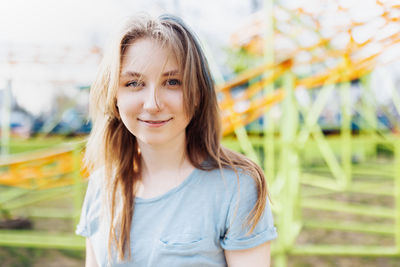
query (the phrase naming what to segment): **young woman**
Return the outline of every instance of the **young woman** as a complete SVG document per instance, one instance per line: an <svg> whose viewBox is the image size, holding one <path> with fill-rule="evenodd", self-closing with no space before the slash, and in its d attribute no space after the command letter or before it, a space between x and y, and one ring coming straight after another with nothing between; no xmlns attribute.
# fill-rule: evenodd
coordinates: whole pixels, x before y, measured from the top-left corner
<svg viewBox="0 0 400 267"><path fill-rule="evenodd" d="M179 18L167 14L156 19L140 16L130 19L105 55L97 77L91 89L90 108L93 128L87 144L86 161L91 173L80 220L76 233L86 237L86 266L202 266L270 266L270 241L277 237L269 204L266 183L262 170L248 159L221 146L221 128L216 93L206 59L194 35Z"/></svg>

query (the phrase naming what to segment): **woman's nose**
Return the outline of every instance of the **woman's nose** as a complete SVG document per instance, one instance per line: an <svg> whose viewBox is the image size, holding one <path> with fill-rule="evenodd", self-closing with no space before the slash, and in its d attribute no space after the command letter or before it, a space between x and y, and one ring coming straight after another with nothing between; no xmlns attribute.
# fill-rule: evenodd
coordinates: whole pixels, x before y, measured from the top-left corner
<svg viewBox="0 0 400 267"><path fill-rule="evenodd" d="M154 86L149 86L146 91L143 107L146 111L151 112L156 112L160 111L161 107L160 104L160 100L158 94L159 93L156 87Z"/></svg>

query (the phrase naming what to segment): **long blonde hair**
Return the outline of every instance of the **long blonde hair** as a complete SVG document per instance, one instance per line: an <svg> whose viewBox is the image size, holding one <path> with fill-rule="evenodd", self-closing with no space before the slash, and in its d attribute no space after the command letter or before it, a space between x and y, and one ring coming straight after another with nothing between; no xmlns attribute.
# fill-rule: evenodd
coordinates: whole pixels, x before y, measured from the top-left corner
<svg viewBox="0 0 400 267"><path fill-rule="evenodd" d="M242 155L222 147L220 142L222 137L219 111L215 89L207 61L194 34L179 18L169 15L164 15L155 19L142 15L131 18L127 22L105 54L90 92L90 114L93 124L93 128L88 140L85 158L86 165L91 172L100 168L105 168L106 193L109 197L109 211L111 223L109 234L108 250L110 255L114 244L120 261L126 259L126 251L130 259L130 233L134 211L135 187L136 183L140 178L142 167L136 137L132 135L121 121L116 103L116 92L119 85L121 62L127 47L140 38L152 38L168 45L175 54L183 74L183 89L184 108L191 119L186 129L186 150L189 161L196 168L209 170L230 167L237 173L238 167L253 177L257 185L258 199L253 209L249 214L247 223L252 231L263 214L268 194L264 174L260 167ZM206 167L201 165L202 159L207 159L211 162Z"/></svg>

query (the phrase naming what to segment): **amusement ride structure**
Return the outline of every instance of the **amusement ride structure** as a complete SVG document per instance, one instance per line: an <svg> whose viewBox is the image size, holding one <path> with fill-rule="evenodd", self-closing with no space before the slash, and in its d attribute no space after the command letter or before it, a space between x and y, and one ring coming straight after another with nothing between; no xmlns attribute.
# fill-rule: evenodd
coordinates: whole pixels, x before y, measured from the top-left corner
<svg viewBox="0 0 400 267"><path fill-rule="evenodd" d="M287 266L287 255L331 255L384 256L400 257L400 92L394 79L387 82L391 85L390 98L395 115L391 116L390 128L386 128L377 118L378 107L375 95L381 91L372 82L374 69L389 67L400 60L400 5L398 1L368 1L370 7L356 7L333 1L324 1L313 7L287 7L267 1L265 8L251 17L245 25L232 35L232 46L261 60L226 83L219 73L215 73L223 123L224 145L243 153L262 166L267 177L279 237L273 244L274 266ZM68 194L74 199L74 206L67 212L55 209L41 210L32 209L30 216L70 218L76 223L83 195L86 175L81 165L83 143L65 145L43 151L21 155L12 155L0 160L0 184L3 185L0 197L0 209L5 217L12 217L13 211L40 201ZM53 233L48 235L34 230L0 230L0 245L48 247L70 249L84 249L84 240L67 233ZM386 244L368 244L303 242L298 238L308 229L384 236L390 239ZM340 124L335 135L326 136L319 123L322 111L334 102L339 103ZM379 197L387 199L389 204L385 206L374 203L357 203L351 199L354 194L370 199ZM352 126L356 115L360 117L357 133ZM361 8L372 10L366 18L360 15ZM258 131L252 131L249 124L258 124ZM276 107L280 110L278 116L269 111ZM324 218L311 215L317 213L326 214ZM363 220L348 220L356 216L361 216ZM345 219L339 220L334 218L346 215ZM358 93L356 100L353 93L356 88ZM300 98L308 99L305 105Z"/></svg>

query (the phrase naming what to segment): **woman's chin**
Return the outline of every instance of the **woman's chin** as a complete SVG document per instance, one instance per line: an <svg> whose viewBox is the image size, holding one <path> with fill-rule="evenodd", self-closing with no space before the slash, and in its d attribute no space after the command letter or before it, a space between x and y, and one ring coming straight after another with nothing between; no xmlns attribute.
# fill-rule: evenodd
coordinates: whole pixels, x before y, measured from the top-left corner
<svg viewBox="0 0 400 267"><path fill-rule="evenodd" d="M138 137L137 141L138 139L139 144L148 146L157 147L163 146L167 144L169 142L166 140L164 140L160 138L151 138L139 139Z"/></svg>

